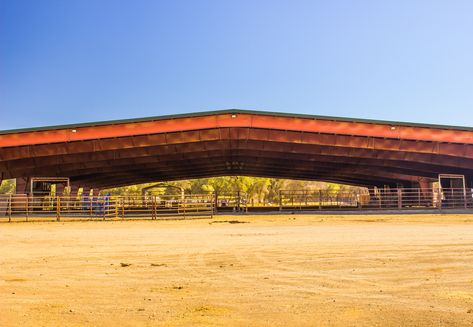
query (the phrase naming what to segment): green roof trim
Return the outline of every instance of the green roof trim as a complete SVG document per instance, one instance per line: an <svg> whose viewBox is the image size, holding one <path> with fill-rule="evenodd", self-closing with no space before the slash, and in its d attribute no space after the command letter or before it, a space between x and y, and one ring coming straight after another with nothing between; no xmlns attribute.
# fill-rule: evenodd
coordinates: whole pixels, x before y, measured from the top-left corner
<svg viewBox="0 0 473 327"><path fill-rule="evenodd" d="M248 114L285 117L323 120L366 123L371 124L379 124L397 126L404 126L421 127L439 129L459 130L468 131L473 131L473 127L445 125L419 123L364 119L316 115L263 111L240 109L225 109L220 110L168 115L146 117L140 118L125 119L105 121L90 122L73 124L58 125L39 127L15 129L0 131L0 135L9 134L42 131L65 129L71 129L83 127L88 127L142 122L155 121L170 119L187 118L207 116L222 114Z"/></svg>

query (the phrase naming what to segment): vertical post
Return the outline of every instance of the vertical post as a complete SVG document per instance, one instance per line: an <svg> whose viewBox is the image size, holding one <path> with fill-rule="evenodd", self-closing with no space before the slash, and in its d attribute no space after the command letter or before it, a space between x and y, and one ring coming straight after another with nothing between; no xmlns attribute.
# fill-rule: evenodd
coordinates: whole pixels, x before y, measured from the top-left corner
<svg viewBox="0 0 473 327"><path fill-rule="evenodd" d="M214 205L215 213L219 212L218 211L218 192L215 192L214 195Z"/></svg>
<svg viewBox="0 0 473 327"><path fill-rule="evenodd" d="M401 188L397 188L398 205L398 209L402 209L402 190Z"/></svg>
<svg viewBox="0 0 473 327"><path fill-rule="evenodd" d="M183 215L185 219L186 216L186 205L185 200L180 200L182 201Z"/></svg>
<svg viewBox="0 0 473 327"><path fill-rule="evenodd" d="M61 206L60 208L61 204L60 198L58 195L56 198L56 221L60 222L60 214Z"/></svg>
<svg viewBox="0 0 473 327"><path fill-rule="evenodd" d="M157 219L157 209L156 198L153 194L152 199L152 201L153 219Z"/></svg>
<svg viewBox="0 0 473 327"><path fill-rule="evenodd" d="M26 221L28 221L29 213L29 197L27 194L26 199L25 207L26 213Z"/></svg>
<svg viewBox="0 0 473 327"><path fill-rule="evenodd" d="M322 210L322 190L319 189L319 202L318 200L319 204L319 210Z"/></svg>
<svg viewBox="0 0 473 327"><path fill-rule="evenodd" d="M91 197L90 193L89 192L89 215L91 218L93 211L93 192Z"/></svg>
<svg viewBox="0 0 473 327"><path fill-rule="evenodd" d="M463 183L463 196L464 208L467 209L467 195L466 190L465 183Z"/></svg>
<svg viewBox="0 0 473 327"><path fill-rule="evenodd" d="M238 199L237 208L237 212L240 212L241 209L240 208L241 204L240 206L241 200L240 191L237 192Z"/></svg>
<svg viewBox="0 0 473 327"><path fill-rule="evenodd" d="M66 186L62 183L57 183L59 184L55 184L56 188L56 196L60 196L64 195L65 187Z"/></svg>
<svg viewBox="0 0 473 327"><path fill-rule="evenodd" d="M28 192L29 190L31 191L30 185L29 184L31 183L30 178L26 177L20 177L16 178L16 185L15 194L26 194L30 193Z"/></svg>
<svg viewBox="0 0 473 327"><path fill-rule="evenodd" d="M382 208L382 197L383 195L381 189L378 188L378 196L379 208Z"/></svg>
<svg viewBox="0 0 473 327"><path fill-rule="evenodd" d="M8 212L9 222L11 222L12 208L12 194L9 195L8 204Z"/></svg>
<svg viewBox="0 0 473 327"><path fill-rule="evenodd" d="M455 208L456 204L456 200L455 193L453 188L448 188L450 189L451 197L451 205L449 205L450 208L450 206L454 208Z"/></svg>
<svg viewBox="0 0 473 327"><path fill-rule="evenodd" d="M119 216L118 209L118 198L114 200L115 208L115 218L119 219L118 218Z"/></svg>
<svg viewBox="0 0 473 327"><path fill-rule="evenodd" d="M154 197L155 196L151 195L151 219L154 220Z"/></svg>
<svg viewBox="0 0 473 327"><path fill-rule="evenodd" d="M439 182L438 193L438 208L440 212L443 204L442 203L442 188L440 183Z"/></svg>
<svg viewBox="0 0 473 327"><path fill-rule="evenodd" d="M210 214L212 219L213 219L214 211L214 207L212 198L211 196L205 201L209 202L206 204L211 206L210 210L211 208Z"/></svg>
<svg viewBox="0 0 473 327"><path fill-rule="evenodd" d="M279 194L279 211L282 211L283 205L282 192L280 189Z"/></svg>
<svg viewBox="0 0 473 327"><path fill-rule="evenodd" d="M125 202L123 198L120 198L120 202L122 210L122 218L125 218Z"/></svg>
<svg viewBox="0 0 473 327"><path fill-rule="evenodd" d="M105 220L106 218L106 201L104 196L102 196L100 202L99 201L99 197L97 200L101 206L99 206L99 210L101 211L102 216L102 220Z"/></svg>

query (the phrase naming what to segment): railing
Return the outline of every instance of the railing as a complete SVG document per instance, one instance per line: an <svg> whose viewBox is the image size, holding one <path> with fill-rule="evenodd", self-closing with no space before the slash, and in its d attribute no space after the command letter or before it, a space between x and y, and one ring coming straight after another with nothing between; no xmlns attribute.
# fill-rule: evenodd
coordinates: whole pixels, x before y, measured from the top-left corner
<svg viewBox="0 0 473 327"><path fill-rule="evenodd" d="M214 199L213 195L156 196L83 196L79 198L67 196L54 197L48 196L32 197L21 194L0 195L0 219L17 220L25 220L45 218L59 220L63 218L117 219L124 218L147 218L151 219L166 218L188 218L212 216L214 211Z"/></svg>
<svg viewBox="0 0 473 327"><path fill-rule="evenodd" d="M279 206L280 211L287 210L305 210L309 208L328 209L438 209L448 209L473 208L472 189L454 188L443 189L433 188L426 189L414 188L396 188L392 189L379 189L369 192L341 192L333 193L321 191L280 191Z"/></svg>
<svg viewBox="0 0 473 327"><path fill-rule="evenodd" d="M353 192L340 192L332 193L325 190L307 191L309 190L299 190L295 191L289 190L282 190L279 194L279 211L288 210L319 209L340 208L358 208L361 203L365 203L369 201L369 193Z"/></svg>
<svg viewBox="0 0 473 327"><path fill-rule="evenodd" d="M449 209L468 209L473 208L473 198L472 189L438 188L425 189L413 188L397 188L395 189L380 189L361 192L339 192L333 193L323 190L311 191L307 190L291 191L280 191L276 200L256 204L248 200L246 193L239 193L216 196L212 194L198 195L152 196L83 196L79 198L67 196L56 197L46 196L36 196L32 197L21 194L8 194L0 195L0 221L50 219L60 220L64 218L69 219L79 218L102 219L145 218L143 219L176 218L211 217L217 207L219 211L245 212L253 210L280 211L341 210L387 210L434 209L438 210Z"/></svg>
<svg viewBox="0 0 473 327"><path fill-rule="evenodd" d="M358 210L368 209L372 210L389 209L450 209L473 208L472 189L454 188L443 189L433 188L426 189L414 188L395 188L393 189L385 189L332 192L325 190L281 190L273 199L259 202L249 199L247 194L240 192L217 195L215 200L217 212L230 212L264 211L277 210L282 211L323 210L335 210L339 209Z"/></svg>

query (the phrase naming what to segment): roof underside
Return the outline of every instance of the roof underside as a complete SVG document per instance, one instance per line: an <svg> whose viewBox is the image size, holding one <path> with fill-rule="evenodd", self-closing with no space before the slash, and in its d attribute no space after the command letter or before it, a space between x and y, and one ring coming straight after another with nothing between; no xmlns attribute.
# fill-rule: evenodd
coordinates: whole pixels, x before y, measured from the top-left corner
<svg viewBox="0 0 473 327"><path fill-rule="evenodd" d="M359 185L407 184L421 180L434 180L439 173L462 174L470 178L473 174L473 129L464 127L459 127L360 120L326 117L232 110L214 112L62 126L11 131L0 133L0 170L3 179L7 178L37 176L69 176L73 184L101 188L146 182L229 175L246 175L328 181Z"/></svg>

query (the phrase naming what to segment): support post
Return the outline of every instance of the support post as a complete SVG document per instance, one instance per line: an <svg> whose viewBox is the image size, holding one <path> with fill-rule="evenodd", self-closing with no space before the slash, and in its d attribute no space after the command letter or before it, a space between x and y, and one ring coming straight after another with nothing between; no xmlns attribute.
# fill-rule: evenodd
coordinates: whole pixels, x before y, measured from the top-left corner
<svg viewBox="0 0 473 327"><path fill-rule="evenodd" d="M382 189L378 188L378 196L379 208L382 208L382 198L383 194Z"/></svg>
<svg viewBox="0 0 473 327"><path fill-rule="evenodd" d="M65 190L64 184L60 183L56 184L55 183L56 191L56 196L62 196L64 194L64 190Z"/></svg>
<svg viewBox="0 0 473 327"><path fill-rule="evenodd" d="M92 217L93 211L93 194L91 197L89 194L89 216Z"/></svg>
<svg viewBox="0 0 473 327"><path fill-rule="evenodd" d="M279 194L279 211L282 211L283 207L282 191L280 189Z"/></svg>
<svg viewBox="0 0 473 327"><path fill-rule="evenodd" d="M79 186L77 185L71 185L70 188L70 196L72 200L76 200L78 195Z"/></svg>
<svg viewBox="0 0 473 327"><path fill-rule="evenodd" d="M397 188L398 205L398 209L402 209L402 190L401 188Z"/></svg>
<svg viewBox="0 0 473 327"><path fill-rule="evenodd" d="M126 218L125 217L125 202L123 198L120 198L121 200L122 215L122 219Z"/></svg>
<svg viewBox="0 0 473 327"><path fill-rule="evenodd" d="M213 201L211 196L208 198L209 199L204 201L208 201L211 206L211 212L210 210L211 219L213 219L214 214ZM206 203L207 205L207 202Z"/></svg>
<svg viewBox="0 0 473 327"><path fill-rule="evenodd" d="M437 203L439 211L441 212L441 210L443 205L442 200L443 202L443 195L442 193L443 191L440 183L439 182L437 193L438 191L438 205Z"/></svg>
<svg viewBox="0 0 473 327"><path fill-rule="evenodd" d="M27 177L19 177L17 178L16 179L16 194L25 194L30 193L28 192L32 190L29 190L29 178Z"/></svg>
<svg viewBox="0 0 473 327"><path fill-rule="evenodd" d="M241 209L240 208L241 199L240 195L240 191L237 192L238 199L237 208L237 212L240 212Z"/></svg>
<svg viewBox="0 0 473 327"><path fill-rule="evenodd" d="M319 190L319 210L322 210L322 201L323 203L322 194L322 190Z"/></svg>
<svg viewBox="0 0 473 327"><path fill-rule="evenodd" d="M11 222L12 210L12 194L9 195L8 206L8 212L9 222Z"/></svg>
<svg viewBox="0 0 473 327"><path fill-rule="evenodd" d="M181 198L182 204L181 203L183 210L183 215L185 219L186 216L186 205L185 200L182 200Z"/></svg>
<svg viewBox="0 0 473 327"><path fill-rule="evenodd" d="M60 197L58 196L56 196L56 221L60 221L61 204Z"/></svg>
<svg viewBox="0 0 473 327"><path fill-rule="evenodd" d="M25 199L26 203L25 201L25 207L26 213L25 211L26 220L28 223L29 211L29 196L27 195Z"/></svg>
<svg viewBox="0 0 473 327"><path fill-rule="evenodd" d="M115 218L119 219L118 218L119 216L118 209L118 199L115 199Z"/></svg>
<svg viewBox="0 0 473 327"><path fill-rule="evenodd" d="M154 215L155 219L157 219L158 211L158 207L157 200L155 196L153 196L154 202Z"/></svg>

